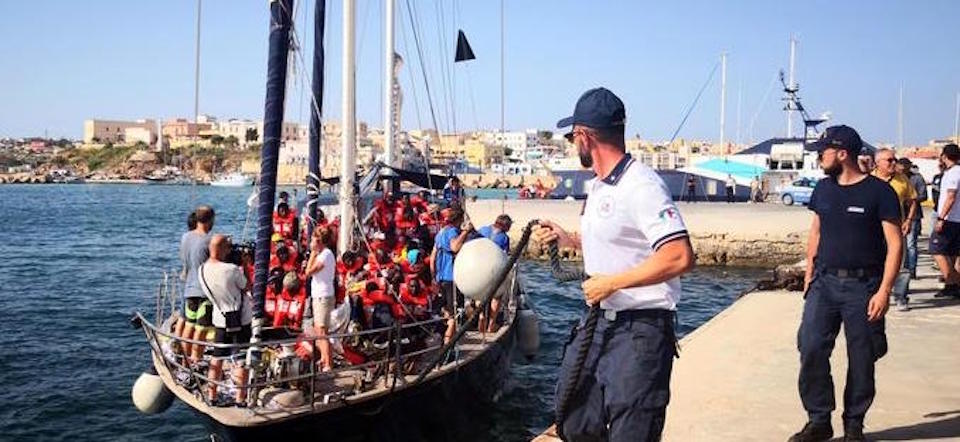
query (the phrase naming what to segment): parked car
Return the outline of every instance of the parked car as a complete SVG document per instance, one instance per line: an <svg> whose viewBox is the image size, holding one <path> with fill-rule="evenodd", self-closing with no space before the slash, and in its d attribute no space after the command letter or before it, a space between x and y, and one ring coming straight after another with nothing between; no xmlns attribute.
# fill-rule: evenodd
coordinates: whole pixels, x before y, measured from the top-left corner
<svg viewBox="0 0 960 442"><path fill-rule="evenodd" d="M802 204L805 205L809 203L814 188L818 180L810 178L802 178L795 181L781 190L780 194L780 198L784 205Z"/></svg>

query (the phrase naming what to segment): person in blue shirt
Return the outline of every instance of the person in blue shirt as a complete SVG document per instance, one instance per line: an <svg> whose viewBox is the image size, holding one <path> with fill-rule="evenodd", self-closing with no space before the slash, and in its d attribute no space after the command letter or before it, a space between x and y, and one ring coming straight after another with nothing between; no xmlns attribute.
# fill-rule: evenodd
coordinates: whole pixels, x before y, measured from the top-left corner
<svg viewBox="0 0 960 442"><path fill-rule="evenodd" d="M510 245L510 241L508 233L512 225L512 220L509 215L503 214L498 216L493 224L481 227L477 232L482 236L491 240L506 253L509 253Z"/></svg>
<svg viewBox="0 0 960 442"><path fill-rule="evenodd" d="M502 214L498 216L493 224L482 227L476 231L481 236L487 238L494 242L498 247L506 253L509 253L510 245L510 241L508 233L512 225L512 220L508 214ZM490 302L489 315L489 323L484 319L488 316L482 313L479 319L479 330L483 332L495 333L497 326L497 319L499 311L499 300L495 298Z"/></svg>
<svg viewBox="0 0 960 442"><path fill-rule="evenodd" d="M446 208L445 224L435 238L430 260L431 270L440 287L441 293L444 299L444 313L448 318L448 325L444 339L445 343L451 339L455 328L455 322L454 318L457 307L462 307L464 303L462 295L456 292L453 275L453 268L455 256L474 230L470 223L464 225L464 212L459 207Z"/></svg>
<svg viewBox="0 0 960 442"><path fill-rule="evenodd" d="M458 177L455 176L450 178L448 186L443 189L443 198L450 207L461 204L465 196L465 192Z"/></svg>

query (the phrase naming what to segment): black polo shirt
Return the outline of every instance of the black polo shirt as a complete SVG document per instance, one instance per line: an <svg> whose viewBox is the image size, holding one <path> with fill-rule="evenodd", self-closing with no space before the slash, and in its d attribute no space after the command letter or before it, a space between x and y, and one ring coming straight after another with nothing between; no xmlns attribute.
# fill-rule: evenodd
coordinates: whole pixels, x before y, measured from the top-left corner
<svg viewBox="0 0 960 442"><path fill-rule="evenodd" d="M890 185L873 176L868 176L859 182L851 185L840 185L835 178L829 177L820 180L814 190L808 207L820 217L820 238L817 251L816 266L823 268L859 269L864 268L882 268L886 257L886 245L882 227L882 221L900 222L900 210L896 193Z"/></svg>

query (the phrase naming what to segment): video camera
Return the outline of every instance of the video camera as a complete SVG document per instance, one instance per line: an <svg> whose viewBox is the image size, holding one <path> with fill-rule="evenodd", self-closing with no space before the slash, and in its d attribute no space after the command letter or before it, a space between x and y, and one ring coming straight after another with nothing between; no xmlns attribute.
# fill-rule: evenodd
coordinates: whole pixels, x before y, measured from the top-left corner
<svg viewBox="0 0 960 442"><path fill-rule="evenodd" d="M252 262L254 259L255 244L253 240L241 243L236 243L231 245L231 250L226 261L239 266L243 266L245 262Z"/></svg>

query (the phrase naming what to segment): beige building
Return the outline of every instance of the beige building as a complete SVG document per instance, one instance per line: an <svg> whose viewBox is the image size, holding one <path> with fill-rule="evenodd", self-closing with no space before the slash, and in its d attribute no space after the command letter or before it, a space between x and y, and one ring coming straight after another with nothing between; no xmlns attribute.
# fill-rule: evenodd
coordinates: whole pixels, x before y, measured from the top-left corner
<svg viewBox="0 0 960 442"><path fill-rule="evenodd" d="M84 121L84 143L88 144L95 143L123 143L127 142L127 137L126 130L129 128L140 128L150 133L155 139L156 123L154 120L144 119L133 121L89 119ZM144 132L133 132L137 136L142 136Z"/></svg>
<svg viewBox="0 0 960 442"><path fill-rule="evenodd" d="M144 127L127 127L124 131L124 142L128 144L134 144L140 142L149 145L155 145L157 139L157 135L155 126L151 126L150 128Z"/></svg>

